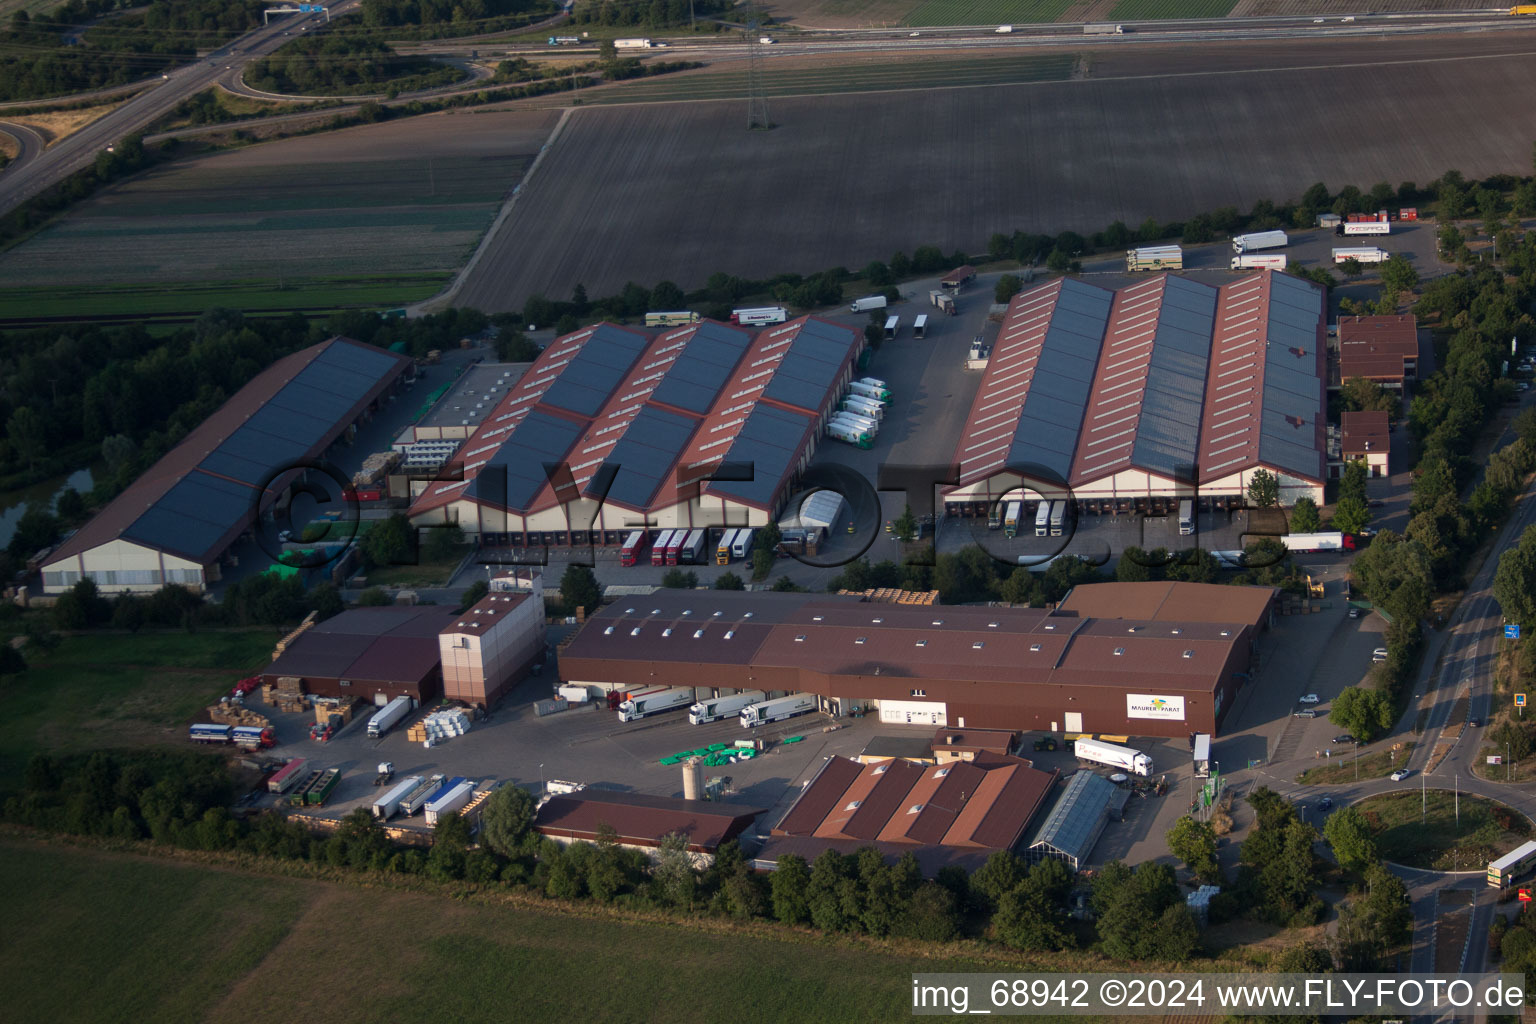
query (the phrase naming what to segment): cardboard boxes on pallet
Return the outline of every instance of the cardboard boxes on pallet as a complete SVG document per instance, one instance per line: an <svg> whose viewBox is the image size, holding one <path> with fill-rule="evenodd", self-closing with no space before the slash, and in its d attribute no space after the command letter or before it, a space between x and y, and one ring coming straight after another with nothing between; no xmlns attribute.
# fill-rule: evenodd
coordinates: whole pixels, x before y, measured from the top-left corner
<svg viewBox="0 0 1536 1024"><path fill-rule="evenodd" d="M324 725L330 723L332 715L341 715L341 725L349 723L361 701L356 696L336 699L321 699L314 702L315 719L317 724Z"/></svg>
<svg viewBox="0 0 1536 1024"><path fill-rule="evenodd" d="M212 721L219 724L263 728L268 728L272 724L266 717L245 708L241 705L230 702L209 706L207 710Z"/></svg>

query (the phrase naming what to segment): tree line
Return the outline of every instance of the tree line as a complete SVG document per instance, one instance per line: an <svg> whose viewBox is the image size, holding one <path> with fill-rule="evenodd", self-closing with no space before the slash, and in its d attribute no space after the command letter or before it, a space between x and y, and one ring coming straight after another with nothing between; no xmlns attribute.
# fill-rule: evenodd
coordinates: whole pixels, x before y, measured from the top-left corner
<svg viewBox="0 0 1536 1024"><path fill-rule="evenodd" d="M52 96L128 83L196 59L198 51L210 49L261 24L262 4L251 0L159 0L141 9L115 13L133 6L128 0L71 0L61 7L35 18L23 9L13 13L7 27L0 31L0 99L21 99Z"/></svg>
<svg viewBox="0 0 1536 1024"><path fill-rule="evenodd" d="M705 19L706 24L697 27L705 30L724 31L725 27L710 22L710 19L731 18L734 6L731 0L687 0L651 0L647 3L639 0L586 0L572 10L571 24L578 25L633 26L656 29L689 24L697 19Z"/></svg>
<svg viewBox="0 0 1536 1024"><path fill-rule="evenodd" d="M549 0L362 0L360 22L368 28L393 28L403 26L448 26L463 29L472 25L477 32L495 31L500 25L482 25L478 23L494 19L526 20L528 16L553 14L559 6Z"/></svg>
<svg viewBox="0 0 1536 1024"><path fill-rule="evenodd" d="M251 62L246 71L246 81L257 89L278 93L311 94L339 94L383 91L386 87L392 92L408 92L451 84L467 77L463 70L422 57L401 56L383 41L330 33L319 33L294 39L269 56Z"/></svg>

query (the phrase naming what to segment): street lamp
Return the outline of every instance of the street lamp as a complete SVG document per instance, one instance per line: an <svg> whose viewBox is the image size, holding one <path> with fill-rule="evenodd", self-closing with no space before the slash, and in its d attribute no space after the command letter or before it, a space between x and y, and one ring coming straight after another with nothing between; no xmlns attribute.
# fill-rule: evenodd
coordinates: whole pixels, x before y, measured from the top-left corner
<svg viewBox="0 0 1536 1024"><path fill-rule="evenodd" d="M540 793L541 797L545 794L546 786L544 775L544 763L539 763L540 777Z"/></svg>

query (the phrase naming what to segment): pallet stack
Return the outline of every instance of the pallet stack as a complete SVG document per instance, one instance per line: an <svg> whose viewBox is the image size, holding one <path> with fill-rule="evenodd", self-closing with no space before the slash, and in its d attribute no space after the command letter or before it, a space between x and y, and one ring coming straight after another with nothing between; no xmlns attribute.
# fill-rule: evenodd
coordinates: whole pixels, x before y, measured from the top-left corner
<svg viewBox="0 0 1536 1024"><path fill-rule="evenodd" d="M239 704L230 702L209 706L207 710L212 721L219 724L234 726L245 726L261 728L271 727L271 722L266 717L249 710Z"/></svg>
<svg viewBox="0 0 1536 1024"><path fill-rule="evenodd" d="M434 746L467 732L471 726L471 719L462 709L452 708L433 712L420 722L410 727L407 734L408 740Z"/></svg>
<svg viewBox="0 0 1536 1024"><path fill-rule="evenodd" d="M271 659L276 661L298 637L315 623L317 612L311 611L297 628L282 638L276 645Z"/></svg>
<svg viewBox="0 0 1536 1024"><path fill-rule="evenodd" d="M862 591L839 590L839 595L862 597L867 602L874 603L929 606L937 603L938 591L913 592L897 588L876 588Z"/></svg>
<svg viewBox="0 0 1536 1024"><path fill-rule="evenodd" d="M262 697L265 703L287 713L300 713L309 709L311 705L309 698L304 694L301 678L292 676L278 677L276 686L263 686Z"/></svg>
<svg viewBox="0 0 1536 1024"><path fill-rule="evenodd" d="M324 725L330 723L330 715L340 715L342 724L349 724L361 702L356 696L334 699L321 699L314 702L315 719L317 724Z"/></svg>

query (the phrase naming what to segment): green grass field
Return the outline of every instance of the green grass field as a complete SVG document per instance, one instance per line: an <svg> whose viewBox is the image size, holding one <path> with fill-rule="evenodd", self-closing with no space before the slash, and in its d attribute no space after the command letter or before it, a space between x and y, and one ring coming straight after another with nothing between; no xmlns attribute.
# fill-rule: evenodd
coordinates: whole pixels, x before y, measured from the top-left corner
<svg viewBox="0 0 1536 1024"><path fill-rule="evenodd" d="M1413 790L1370 797L1355 804L1375 832L1379 851L1384 859L1407 866L1449 871L1482 869L1491 860L1511 850L1529 838L1530 824L1520 813L1488 800L1461 793L1459 802L1452 792L1431 789L1425 795ZM1504 828L1495 820L1494 809L1503 808L1517 825L1516 831Z"/></svg>
<svg viewBox="0 0 1536 1024"><path fill-rule="evenodd" d="M449 559L438 561L431 560L423 553L418 564L381 566L368 571L366 575L368 586L421 587L439 587L446 586L454 570L467 552L462 548Z"/></svg>
<svg viewBox="0 0 1536 1024"><path fill-rule="evenodd" d="M1395 759L1387 750L1359 756L1357 766L1352 756L1353 748L1348 744L1332 747L1334 756L1314 767L1306 769L1297 776L1297 782L1304 784L1341 784L1355 781L1356 777L1362 780L1385 777L1403 763L1415 744L1406 742L1403 750L1396 752Z"/></svg>
<svg viewBox="0 0 1536 1024"><path fill-rule="evenodd" d="M269 280L193 282L152 287L123 285L98 287L71 286L24 289L0 289L0 319L24 317L81 317L117 314L155 315L190 312L197 313L212 307L236 308L255 313L262 310L372 308L393 307L427 298L441 290L452 277L450 271L404 273L378 277L371 276L302 278L281 281Z"/></svg>
<svg viewBox="0 0 1536 1024"><path fill-rule="evenodd" d="M38 750L65 752L94 748L185 741L181 727L202 707L224 695L233 682L268 662L277 634L271 630L76 636L67 638L50 655L28 650L29 671L0 679L0 791L15 786L28 758Z"/></svg>
<svg viewBox="0 0 1536 1024"><path fill-rule="evenodd" d="M1069 79L1075 58L1071 53L1001 59L948 59L796 69L765 68L762 80L769 96L796 96L968 86L987 86ZM745 94L745 70L713 73L708 72L676 78L637 83L618 90L595 93L583 100L587 103L620 103L737 98Z"/></svg>
<svg viewBox="0 0 1536 1024"><path fill-rule="evenodd" d="M1227 16L1236 4L1236 0L1121 0L1110 12L1109 19L1116 21L1134 21L1168 19L1222 18Z"/></svg>
<svg viewBox="0 0 1536 1024"><path fill-rule="evenodd" d="M913 27L934 26L1005 24L1021 25L1051 23L1061 17L1072 4L1070 0L926 0L902 18L902 23Z"/></svg>
<svg viewBox="0 0 1536 1024"><path fill-rule="evenodd" d="M1006 966L953 957L918 958L799 936L773 936L551 913L373 888L265 877L137 856L0 840L0 866L7 883L0 895L0 916L8 923L0 951L0 988L10 993L7 1016L17 1021L119 1021L341 1024L345 1022L600 1022L755 1021L831 1022L890 1021L906 1017L913 971L975 971ZM40 972L40 965L69 965L67 970Z"/></svg>

